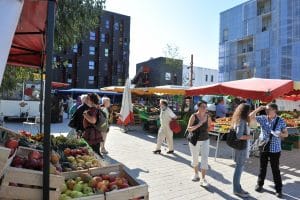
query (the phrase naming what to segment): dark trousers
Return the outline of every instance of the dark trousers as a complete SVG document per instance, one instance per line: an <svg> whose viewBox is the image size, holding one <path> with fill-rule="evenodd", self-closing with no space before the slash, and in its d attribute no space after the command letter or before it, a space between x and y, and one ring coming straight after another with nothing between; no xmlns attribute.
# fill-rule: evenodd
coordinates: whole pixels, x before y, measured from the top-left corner
<svg viewBox="0 0 300 200"><path fill-rule="evenodd" d="M273 178L275 185L276 192L281 192L282 190L282 182L279 168L279 164L280 152L276 153L265 152L261 152L260 157L260 169L258 179L258 184L259 186L263 186L266 175L268 162L270 160L273 177Z"/></svg>
<svg viewBox="0 0 300 200"><path fill-rule="evenodd" d="M98 144L90 145L94 152L98 154L101 158L103 158L102 154L100 152L100 143L96 143Z"/></svg>

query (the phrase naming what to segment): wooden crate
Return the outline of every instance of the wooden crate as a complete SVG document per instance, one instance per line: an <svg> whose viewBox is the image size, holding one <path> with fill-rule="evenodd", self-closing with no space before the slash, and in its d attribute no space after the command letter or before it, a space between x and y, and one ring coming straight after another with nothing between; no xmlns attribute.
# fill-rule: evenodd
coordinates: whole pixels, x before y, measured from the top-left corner
<svg viewBox="0 0 300 200"><path fill-rule="evenodd" d="M114 164L116 165L112 165L100 168L92 168L88 170L84 170L75 172L70 172L64 173L65 178L68 179L77 177L80 173L87 172L94 176L102 174L108 174L111 172L116 172L123 176L128 180L130 187L128 188L107 192L103 195L95 195L87 197L81 198L78 199L83 200L98 200L102 198L106 200L127 200L135 198L141 197L146 200L148 200L149 199L148 186L145 184L140 185L137 181L128 174L124 168L124 166L120 164Z"/></svg>
<svg viewBox="0 0 300 200"><path fill-rule="evenodd" d="M11 149L4 147L0 146L0 177L1 177L5 174L5 170L9 167L12 161L13 157L12 155L9 159L9 157L11 150Z"/></svg>
<svg viewBox="0 0 300 200"><path fill-rule="evenodd" d="M0 188L0 199L4 198L7 199L33 200L41 200L43 193L42 189L43 183L43 175L42 171L38 171L19 168L9 167L5 175ZM50 174L50 199L55 200L59 199L60 192L60 188L64 182L64 177ZM23 184L23 187L9 185L9 183Z"/></svg>
<svg viewBox="0 0 300 200"><path fill-rule="evenodd" d="M9 199L32 200L38 200L42 199L42 195L43 191L42 192L43 180L43 172L41 171L12 167L8 167L5 172L0 189L0 199ZM60 188L64 182L64 177L62 176L54 175L50 174L50 199L55 200L59 199L60 192ZM34 150L26 147L19 147L15 154L22 157L27 157L29 153ZM22 184L22 186L13 186L8 183ZM10 158L13 159L14 156ZM9 165L12 162L10 161Z"/></svg>

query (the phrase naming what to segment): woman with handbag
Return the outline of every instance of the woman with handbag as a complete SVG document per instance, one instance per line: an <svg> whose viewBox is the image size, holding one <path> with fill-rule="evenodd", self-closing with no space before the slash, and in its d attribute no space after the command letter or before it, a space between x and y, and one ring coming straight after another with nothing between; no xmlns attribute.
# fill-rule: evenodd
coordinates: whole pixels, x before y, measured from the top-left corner
<svg viewBox="0 0 300 200"><path fill-rule="evenodd" d="M200 179L200 185L205 187L209 185L208 184L205 178L206 172L208 168L209 145L209 137L208 132L211 125L211 118L208 116L207 111L207 103L203 101L197 103L197 105L198 109L196 113L192 114L189 120L188 126L189 136L188 134L189 146L192 157L192 163L191 163L194 168L194 172L195 172L194 176L192 177L192 181L199 181ZM201 152L201 180L198 174L199 168L198 170L199 163L198 159L200 150Z"/></svg>
<svg viewBox="0 0 300 200"><path fill-rule="evenodd" d="M236 138L246 143L245 148L240 150L238 149L234 149L234 155L235 155L234 159L236 163L236 165L233 177L233 193L238 196L244 198L248 197L249 193L243 190L240 184L241 174L242 174L246 159L249 158L249 144L247 141L251 139L250 130L249 126L248 125L250 121L249 115L250 111L250 105L243 103L236 108L236 109L233 114L232 119L232 123L231 127L235 130L236 134Z"/></svg>
<svg viewBox="0 0 300 200"><path fill-rule="evenodd" d="M100 152L100 142L104 141L103 140L102 137L101 132L96 129L95 125L97 121L98 113L99 96L97 94L93 93L89 93L86 100L87 105L88 103L89 109L83 112L83 117L84 117L83 121L83 125L85 129L84 134L83 132L83 137L91 147L95 153L96 153L102 157L103 157Z"/></svg>

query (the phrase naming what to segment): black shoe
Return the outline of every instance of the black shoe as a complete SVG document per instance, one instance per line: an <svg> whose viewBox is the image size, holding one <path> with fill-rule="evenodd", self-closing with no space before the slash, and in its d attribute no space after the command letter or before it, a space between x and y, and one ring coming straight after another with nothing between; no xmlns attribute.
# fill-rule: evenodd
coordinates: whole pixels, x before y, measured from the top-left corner
<svg viewBox="0 0 300 200"><path fill-rule="evenodd" d="M283 197L282 192L276 192L276 196L279 198L282 198Z"/></svg>
<svg viewBox="0 0 300 200"><path fill-rule="evenodd" d="M255 186L255 191L260 192L262 192L263 187L258 185Z"/></svg>
<svg viewBox="0 0 300 200"><path fill-rule="evenodd" d="M155 154L160 154L161 152L161 150L156 150L152 152Z"/></svg>
<svg viewBox="0 0 300 200"><path fill-rule="evenodd" d="M172 151L168 151L167 154L173 154L174 152L174 150L170 150Z"/></svg>

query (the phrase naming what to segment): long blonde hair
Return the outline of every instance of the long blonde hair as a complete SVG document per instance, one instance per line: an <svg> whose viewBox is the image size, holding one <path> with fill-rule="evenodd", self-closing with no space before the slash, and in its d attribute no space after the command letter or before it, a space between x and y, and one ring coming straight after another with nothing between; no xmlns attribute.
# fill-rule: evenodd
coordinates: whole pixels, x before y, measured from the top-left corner
<svg viewBox="0 0 300 200"><path fill-rule="evenodd" d="M250 105L246 104L247 103L243 103L238 106L233 114L231 123L231 127L235 127L233 126L236 125L240 123L241 119L242 119L248 122L249 124L250 120L249 115L250 109Z"/></svg>

